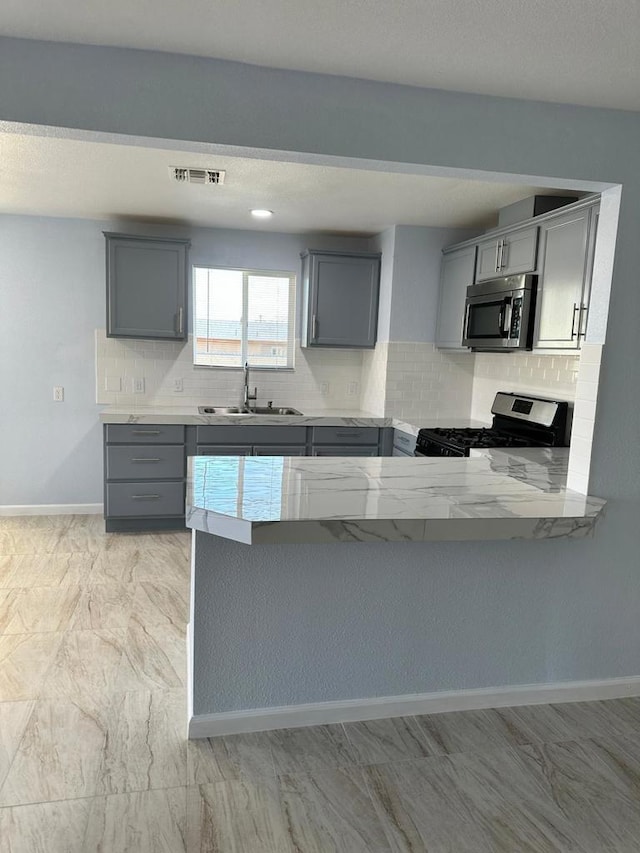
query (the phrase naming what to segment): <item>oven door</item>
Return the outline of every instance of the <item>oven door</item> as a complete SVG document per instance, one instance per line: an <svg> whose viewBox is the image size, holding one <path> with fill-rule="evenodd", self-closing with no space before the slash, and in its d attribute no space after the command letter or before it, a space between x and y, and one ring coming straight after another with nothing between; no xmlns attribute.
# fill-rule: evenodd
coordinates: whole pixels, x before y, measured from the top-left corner
<svg viewBox="0 0 640 853"><path fill-rule="evenodd" d="M464 326L463 344L474 349L496 350L530 348L527 331L529 308L528 291L519 290L515 291L467 297L466 302Z"/></svg>

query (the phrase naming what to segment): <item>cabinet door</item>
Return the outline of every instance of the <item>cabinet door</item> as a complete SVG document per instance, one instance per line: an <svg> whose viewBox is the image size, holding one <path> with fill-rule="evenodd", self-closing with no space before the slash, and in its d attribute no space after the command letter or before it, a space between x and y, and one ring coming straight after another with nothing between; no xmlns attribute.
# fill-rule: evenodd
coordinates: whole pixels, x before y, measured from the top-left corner
<svg viewBox="0 0 640 853"><path fill-rule="evenodd" d="M506 235L503 239L503 244L500 261L500 275L505 276L534 272L537 267L537 255L538 227L533 227Z"/></svg>
<svg viewBox="0 0 640 853"><path fill-rule="evenodd" d="M537 251L538 227L534 226L506 234L499 238L491 238L478 244L478 257L475 281L481 281L503 276L534 272L537 267Z"/></svg>
<svg viewBox="0 0 640 853"><path fill-rule="evenodd" d="M188 242L123 237L107 235L107 336L114 337L185 339L187 335L187 256Z"/></svg>
<svg viewBox="0 0 640 853"><path fill-rule="evenodd" d="M478 281L495 278L500 275L499 266L499 258L501 241L496 238L491 238L478 244L477 249L477 264L475 280Z"/></svg>
<svg viewBox="0 0 640 853"><path fill-rule="evenodd" d="M323 254L310 254L310 292L308 321L310 325L307 338L309 346L373 348L376 342L380 264L379 256L358 256Z"/></svg>
<svg viewBox="0 0 640 853"><path fill-rule="evenodd" d="M306 456L306 446L300 446L266 445L262 446L254 446L253 451L253 455L260 456Z"/></svg>
<svg viewBox="0 0 640 853"><path fill-rule="evenodd" d="M587 306L584 301L587 270L589 266L588 250L589 240L589 226L592 208L571 213L550 220L542 225L540 251L541 263L538 283L534 347L549 348L575 349L580 347Z"/></svg>
<svg viewBox="0 0 640 853"><path fill-rule="evenodd" d="M462 342L466 292L467 287L474 283L474 276L476 253L476 246L456 251L443 255L441 268L440 283L439 305L437 322L436 339L437 346L441 348L453 348L462 349Z"/></svg>

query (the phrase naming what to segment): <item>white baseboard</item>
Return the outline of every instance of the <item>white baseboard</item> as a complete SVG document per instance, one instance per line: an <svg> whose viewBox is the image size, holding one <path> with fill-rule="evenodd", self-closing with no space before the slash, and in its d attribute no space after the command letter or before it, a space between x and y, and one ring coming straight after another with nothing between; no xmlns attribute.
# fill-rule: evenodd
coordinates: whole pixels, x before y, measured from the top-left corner
<svg viewBox="0 0 640 853"><path fill-rule="evenodd" d="M551 683L475 689L338 701L265 708L191 716L189 724L189 738L198 738L336 723L352 722L401 716L524 705L621 698L640 695L640 676L599 680Z"/></svg>
<svg viewBox="0 0 640 853"><path fill-rule="evenodd" d="M36 515L101 514L103 513L103 503L92 503L90 504L56 504L34 505L8 505L0 506L0 516L29 516Z"/></svg>

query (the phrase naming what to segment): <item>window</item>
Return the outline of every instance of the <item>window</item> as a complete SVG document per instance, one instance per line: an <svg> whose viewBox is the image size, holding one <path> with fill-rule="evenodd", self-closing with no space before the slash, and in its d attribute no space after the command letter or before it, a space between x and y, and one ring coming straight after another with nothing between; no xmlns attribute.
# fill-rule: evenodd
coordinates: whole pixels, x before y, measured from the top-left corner
<svg viewBox="0 0 640 853"><path fill-rule="evenodd" d="M294 359L295 273L237 269L194 267L194 364L221 367L242 367L247 360L252 367L273 368L292 368Z"/></svg>

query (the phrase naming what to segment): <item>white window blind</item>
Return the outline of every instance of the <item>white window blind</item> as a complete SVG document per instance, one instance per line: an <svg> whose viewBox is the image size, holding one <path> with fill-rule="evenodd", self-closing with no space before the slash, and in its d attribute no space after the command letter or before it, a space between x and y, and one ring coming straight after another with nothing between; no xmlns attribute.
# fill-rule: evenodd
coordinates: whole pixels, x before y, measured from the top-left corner
<svg viewBox="0 0 640 853"><path fill-rule="evenodd" d="M194 267L193 283L194 289L194 364L222 367L242 367L247 360L252 367L273 368L292 368L294 364L295 280L295 273L239 269Z"/></svg>

